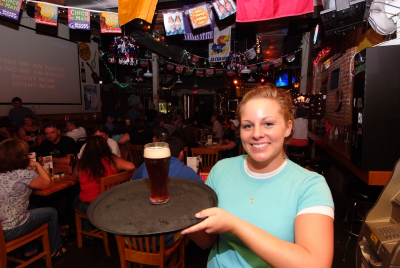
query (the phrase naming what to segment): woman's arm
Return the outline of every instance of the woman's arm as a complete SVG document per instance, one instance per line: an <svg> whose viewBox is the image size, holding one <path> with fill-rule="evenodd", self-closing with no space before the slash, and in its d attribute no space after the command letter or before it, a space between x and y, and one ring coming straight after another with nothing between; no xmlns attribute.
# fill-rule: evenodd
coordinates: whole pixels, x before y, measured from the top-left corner
<svg viewBox="0 0 400 268"><path fill-rule="evenodd" d="M25 140L26 133L24 128L23 127L19 127L21 128L18 128L18 135L21 139Z"/></svg>
<svg viewBox="0 0 400 268"><path fill-rule="evenodd" d="M129 133L126 133L124 134L119 138L118 143L120 144L124 144L130 141L130 138Z"/></svg>
<svg viewBox="0 0 400 268"><path fill-rule="evenodd" d="M261 229L235 216L220 208L210 208L202 211L195 216L201 218L208 217L206 220L181 232L187 234L200 231L204 231L209 234L222 233L231 233L238 237L246 246L266 262L274 267L317 267L315 268L331 267L332 264L334 244L333 239L333 219L325 215L319 214L303 214L296 217L294 226L295 236L295 243L284 241L275 237Z"/></svg>
<svg viewBox="0 0 400 268"><path fill-rule="evenodd" d="M135 169L135 165L131 162L122 159L122 158L115 156L113 156L113 159L116 164L117 171L118 170L130 171Z"/></svg>
<svg viewBox="0 0 400 268"><path fill-rule="evenodd" d="M33 179L29 185L30 188L37 189L45 189L50 187L51 185L51 178L43 168L39 162L31 161L30 162L30 166L32 167L36 167L39 176Z"/></svg>

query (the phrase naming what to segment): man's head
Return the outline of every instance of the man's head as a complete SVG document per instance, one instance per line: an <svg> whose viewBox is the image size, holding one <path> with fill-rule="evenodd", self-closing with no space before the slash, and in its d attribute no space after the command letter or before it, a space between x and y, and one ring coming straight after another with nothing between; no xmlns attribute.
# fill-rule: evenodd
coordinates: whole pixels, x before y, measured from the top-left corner
<svg viewBox="0 0 400 268"><path fill-rule="evenodd" d="M183 160L183 150L185 146L185 145L184 141L177 137L173 136L169 136L166 141L169 145L170 150L171 152L171 156L172 156L179 159L179 160Z"/></svg>
<svg viewBox="0 0 400 268"><path fill-rule="evenodd" d="M56 126L49 122L48 124L44 126L44 130L46 138L51 142L51 143L56 144L60 141L60 130L58 130L57 126Z"/></svg>
<svg viewBox="0 0 400 268"><path fill-rule="evenodd" d="M22 102L21 98L17 97L14 97L12 100L12 105L13 105L15 109L20 110L22 109Z"/></svg>
<svg viewBox="0 0 400 268"><path fill-rule="evenodd" d="M183 118L181 117L183 116L178 114L176 120L180 121L181 122Z"/></svg>
<svg viewBox="0 0 400 268"><path fill-rule="evenodd" d="M99 136L103 137L106 141L108 140L109 130L108 128L103 125L99 125L95 127L93 136Z"/></svg>
<svg viewBox="0 0 400 268"><path fill-rule="evenodd" d="M66 127L68 131L73 131L71 130L77 129L77 128L76 124L74 120L67 120L66 123Z"/></svg>
<svg viewBox="0 0 400 268"><path fill-rule="evenodd" d="M212 115L211 118L211 123L213 123L217 121L217 117L214 115Z"/></svg>
<svg viewBox="0 0 400 268"><path fill-rule="evenodd" d="M153 103L150 104L150 109L154 110L155 108L155 104Z"/></svg>

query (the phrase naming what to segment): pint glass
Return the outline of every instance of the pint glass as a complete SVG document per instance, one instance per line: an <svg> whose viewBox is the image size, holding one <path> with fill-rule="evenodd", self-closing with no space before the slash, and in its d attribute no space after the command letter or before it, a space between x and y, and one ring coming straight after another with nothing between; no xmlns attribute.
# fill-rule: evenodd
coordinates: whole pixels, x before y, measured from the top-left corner
<svg viewBox="0 0 400 268"><path fill-rule="evenodd" d="M144 160L149 177L150 181L150 201L154 204L162 204L168 202L170 197L168 187L168 177L170 161L170 157L171 155L168 143L162 142L156 142L144 145Z"/></svg>

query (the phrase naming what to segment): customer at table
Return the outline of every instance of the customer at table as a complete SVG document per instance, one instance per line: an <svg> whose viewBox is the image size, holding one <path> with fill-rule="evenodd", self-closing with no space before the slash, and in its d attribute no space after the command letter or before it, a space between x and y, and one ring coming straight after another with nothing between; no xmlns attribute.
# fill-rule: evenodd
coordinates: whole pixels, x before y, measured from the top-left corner
<svg viewBox="0 0 400 268"><path fill-rule="evenodd" d="M134 105L133 104L132 109L131 109L126 112L124 116L125 118L129 118L131 121L132 124L134 121L144 115L138 110L142 110L143 108L142 104L139 103Z"/></svg>
<svg viewBox="0 0 400 268"><path fill-rule="evenodd" d="M15 126L11 124L11 122L9 118L7 117L3 117L0 121L0 136L4 138L5 139L12 138L17 135L15 135Z"/></svg>
<svg viewBox="0 0 400 268"><path fill-rule="evenodd" d="M188 234L202 248L212 247L206 267L332 267L334 242L333 229L333 203L330 191L323 177L316 173L308 171L283 157L283 142L290 136L294 119L292 98L289 92L277 88L272 84L268 83L250 91L244 96L238 108L238 112L242 145L248 154L219 161L212 169L206 183L218 194L218 208L211 208L198 212L195 216L205 220L200 223L182 231L182 234Z"/></svg>
<svg viewBox="0 0 400 268"><path fill-rule="evenodd" d="M46 118L40 122L39 132L36 138L37 147L38 145L39 147L41 143L45 140L46 140L46 136L44 132L44 127L50 124L50 120Z"/></svg>
<svg viewBox="0 0 400 268"><path fill-rule="evenodd" d="M31 115L26 115L24 118L24 125L19 128L18 131L18 137L24 140L31 141L32 133L35 139L39 132L39 128L35 125L35 121L33 116ZM27 137L28 135L28 139Z"/></svg>
<svg viewBox="0 0 400 268"><path fill-rule="evenodd" d="M195 121L193 121L187 125L182 131L182 138L185 144L188 148L188 152L191 157L191 149L193 148L197 148L199 145L200 138L199 135L199 129Z"/></svg>
<svg viewBox="0 0 400 268"><path fill-rule="evenodd" d="M168 177L177 177L191 179L203 183L203 182L197 173L191 168L187 166L183 163L184 155L183 151L185 144L182 140L173 136L169 136L166 141L169 145L171 153L171 157ZM133 176L131 180L135 180L143 178L148 178L148 173L144 162L138 169Z"/></svg>
<svg viewBox="0 0 400 268"><path fill-rule="evenodd" d="M213 141L218 142L221 140L224 134L223 129L221 124L218 120L217 116L213 115L211 117L211 123L213 124L212 126L208 126L204 124L203 123L203 127L207 128L212 130Z"/></svg>
<svg viewBox="0 0 400 268"><path fill-rule="evenodd" d="M68 131L65 135L71 138L76 142L79 138L83 138L87 137L87 135L86 130L82 127L77 127L77 125L75 121L73 120L67 120L66 123L66 127Z"/></svg>
<svg viewBox="0 0 400 268"><path fill-rule="evenodd" d="M135 169L135 165L132 163L114 155L111 150L106 140L100 136L94 136L89 138L86 144L85 149L82 153L81 157L74 171L73 177L75 180L79 180L81 190L79 196L74 201L74 207L78 208L81 212L86 214L89 205L100 193L100 179L103 177L110 176L118 173L118 170L129 171ZM84 230L87 231L90 225L86 221Z"/></svg>
<svg viewBox="0 0 400 268"><path fill-rule="evenodd" d="M57 258L62 256L67 251L62 246L58 222L57 212L54 208L48 207L33 209L28 209L29 203L29 198L33 189L45 189L51 186L51 179L39 162L30 161L28 156L29 148L26 142L19 139L9 139L0 143L0 221L6 242L17 239L35 230L45 223L48 223L48 229L50 248L52 256ZM31 257L37 254L38 250L36 242L31 242L24 247L24 257ZM36 167L37 172L31 170Z"/></svg>
<svg viewBox="0 0 400 268"><path fill-rule="evenodd" d="M294 120L293 129L293 134L291 138L288 142L290 146L301 147L306 147L309 145L308 134L308 115L307 110L303 107L298 107L296 110L296 119Z"/></svg>
<svg viewBox="0 0 400 268"><path fill-rule="evenodd" d="M55 126L51 123L47 124L49 125L44 126L44 130L46 138L39 146L36 152L40 162L43 163L43 156L52 156L53 163L64 164L69 164L70 160L70 156L76 154L76 145L75 141L71 138L66 136L60 136L60 130Z"/></svg>
<svg viewBox="0 0 400 268"><path fill-rule="evenodd" d="M149 108L151 108L145 112L145 114L146 126L150 128L153 127L154 123L154 118L157 116L158 112L159 111L155 110L155 104L153 103L151 103Z"/></svg>
<svg viewBox="0 0 400 268"><path fill-rule="evenodd" d="M154 123L152 128L151 130L154 136L158 138L159 138L161 133L168 133L168 131L165 127L164 129L164 123L163 116L162 114L158 114L154 119Z"/></svg>
<svg viewBox="0 0 400 268"><path fill-rule="evenodd" d="M112 132L112 136L111 138L118 143L120 137L124 136L122 135L128 132L128 129L125 120L121 121L118 121L115 126Z"/></svg>
<svg viewBox="0 0 400 268"><path fill-rule="evenodd" d="M93 136L100 136L104 138L109 146L112 153L116 156L121 157L121 154L119 148L118 143L113 140L114 139L109 138L109 132L108 128L103 125L99 125L95 127ZM79 160L80 159L86 146L86 144L84 144L81 149L78 155Z"/></svg>
<svg viewBox="0 0 400 268"><path fill-rule="evenodd" d="M145 144L158 141L157 137L154 136L153 133L147 130L145 124L143 120L139 118L134 121L133 127L130 131L126 133L121 136L118 142L120 144L124 144L129 142L130 144L139 145L145 145Z"/></svg>
<svg viewBox="0 0 400 268"><path fill-rule="evenodd" d="M172 135L175 131L176 130L173 124L172 125L172 120L170 116L168 115L163 115L163 119L164 123L163 126L166 130L167 129L169 135Z"/></svg>
<svg viewBox="0 0 400 268"><path fill-rule="evenodd" d="M18 128L24 125L24 117L27 115L35 116L34 112L30 109L22 106L22 102L21 98L15 96L12 100L12 104L15 108L10 109L8 116L12 123L14 123L17 127Z"/></svg>
<svg viewBox="0 0 400 268"><path fill-rule="evenodd" d="M241 141L239 135L239 120L235 119L231 119L230 122L230 127L226 132L223 137L223 144L219 145L215 145L210 147L211 148L219 149L223 150L221 154L223 159L238 156L239 148Z"/></svg>

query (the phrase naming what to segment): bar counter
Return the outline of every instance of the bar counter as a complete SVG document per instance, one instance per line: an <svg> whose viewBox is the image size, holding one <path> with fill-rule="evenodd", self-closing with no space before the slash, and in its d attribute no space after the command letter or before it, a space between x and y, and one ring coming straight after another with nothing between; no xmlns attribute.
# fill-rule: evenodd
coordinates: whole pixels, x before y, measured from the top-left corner
<svg viewBox="0 0 400 268"><path fill-rule="evenodd" d="M332 139L328 139L329 132L320 132L308 131L308 137L314 141L320 147L348 169L367 184L370 185L379 185L384 186L389 180L392 174L392 171L364 171L359 168L351 162L350 156L351 152L351 142L345 143L343 137L336 136Z"/></svg>

